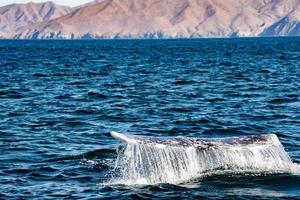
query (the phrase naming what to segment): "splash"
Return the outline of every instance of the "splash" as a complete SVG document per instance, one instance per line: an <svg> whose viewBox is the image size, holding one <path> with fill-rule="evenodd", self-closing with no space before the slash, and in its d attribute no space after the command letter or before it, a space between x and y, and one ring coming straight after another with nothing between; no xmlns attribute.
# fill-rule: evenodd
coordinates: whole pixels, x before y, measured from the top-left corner
<svg viewBox="0 0 300 200"><path fill-rule="evenodd" d="M113 131L112 136L127 143L125 149L119 153L115 168L120 170L121 177L114 179L115 183L128 185L137 184L150 184L167 183L176 184L188 181L192 179L198 178L205 174L220 171L247 172L290 173L300 169L298 166L292 162L276 135L252 136L248 137L210 140L206 139L170 138L134 137L130 137L114 132Z"/></svg>

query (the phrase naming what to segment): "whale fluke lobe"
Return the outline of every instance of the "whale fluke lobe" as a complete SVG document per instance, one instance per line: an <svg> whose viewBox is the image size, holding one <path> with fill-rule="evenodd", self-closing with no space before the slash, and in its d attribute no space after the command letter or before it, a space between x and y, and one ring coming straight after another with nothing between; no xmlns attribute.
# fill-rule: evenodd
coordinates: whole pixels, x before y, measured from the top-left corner
<svg viewBox="0 0 300 200"><path fill-rule="evenodd" d="M109 133L112 134L110 135L116 139L120 140L127 143L133 143L134 141L134 140L130 138L130 137L120 133L113 131Z"/></svg>
<svg viewBox="0 0 300 200"><path fill-rule="evenodd" d="M117 178L116 182L123 184L150 184L167 183L176 184L206 175L218 172L225 172L240 173L244 172L263 173L291 173L299 170L299 167L293 163L275 134L252 136L235 137L211 139L187 138L154 137L140 136L129 136L115 132L110 132L113 137L127 143L123 151L119 153L116 165L116 169L120 171L121 177Z"/></svg>

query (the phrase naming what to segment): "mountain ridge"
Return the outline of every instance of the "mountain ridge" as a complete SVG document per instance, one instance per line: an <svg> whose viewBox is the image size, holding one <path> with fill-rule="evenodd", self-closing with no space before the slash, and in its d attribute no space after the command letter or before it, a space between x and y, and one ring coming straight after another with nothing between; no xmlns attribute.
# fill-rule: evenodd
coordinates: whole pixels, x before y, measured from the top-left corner
<svg viewBox="0 0 300 200"><path fill-rule="evenodd" d="M32 26L40 22L47 22L51 20L59 17L65 15L71 11L70 7L58 5L50 1L42 3L34 3L32 2L24 4L11 4L1 7L0 8L0 37L5 38L14 38L19 29L23 27L27 27Z"/></svg>

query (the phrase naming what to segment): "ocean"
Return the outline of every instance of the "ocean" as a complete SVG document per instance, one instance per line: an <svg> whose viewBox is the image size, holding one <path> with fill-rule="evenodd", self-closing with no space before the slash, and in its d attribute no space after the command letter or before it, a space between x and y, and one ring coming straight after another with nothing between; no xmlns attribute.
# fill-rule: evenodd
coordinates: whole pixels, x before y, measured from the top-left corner
<svg viewBox="0 0 300 200"><path fill-rule="evenodd" d="M121 177L122 165L117 164L124 154L125 144L115 139L110 135L110 131L116 131L129 135L137 135L159 137L212 138L234 137L265 134L276 134L294 164L299 166L300 160L300 37L289 37L285 38L251 38L168 40L85 40L71 41L63 40L29 41L0 40L0 199L187 199L300 199L300 170L292 172L271 170L263 172L257 169L251 171L218 169L218 173L199 173L191 179L174 182L150 183L137 180L124 184L126 177L122 175L123 183L114 181ZM140 159L132 156L128 159Z"/></svg>

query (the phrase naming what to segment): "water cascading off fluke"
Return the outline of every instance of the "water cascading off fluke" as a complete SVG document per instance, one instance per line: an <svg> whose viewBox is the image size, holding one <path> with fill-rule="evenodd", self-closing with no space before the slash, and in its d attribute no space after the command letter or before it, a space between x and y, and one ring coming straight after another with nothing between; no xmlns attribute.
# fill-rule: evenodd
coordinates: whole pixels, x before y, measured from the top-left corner
<svg viewBox="0 0 300 200"><path fill-rule="evenodd" d="M297 166L293 163L288 155L285 151L277 136L273 134L265 135L209 139L187 138L167 138L139 136L129 136L115 132L110 132L113 137L126 143L125 149L119 154L116 166L120 171L121 177L116 181L121 184L150 184L167 183L176 184L190 180L199 177L205 173L212 173L216 170L238 172L262 172L277 173L281 172L286 173L293 172Z"/></svg>

